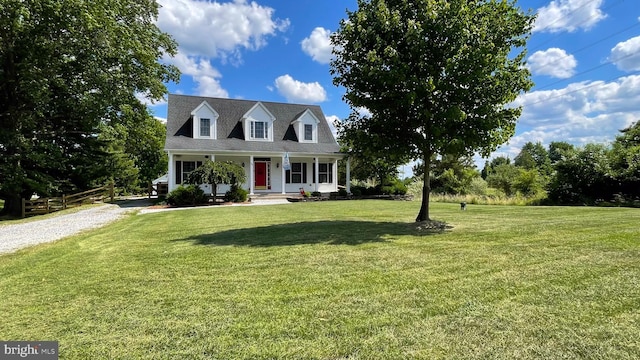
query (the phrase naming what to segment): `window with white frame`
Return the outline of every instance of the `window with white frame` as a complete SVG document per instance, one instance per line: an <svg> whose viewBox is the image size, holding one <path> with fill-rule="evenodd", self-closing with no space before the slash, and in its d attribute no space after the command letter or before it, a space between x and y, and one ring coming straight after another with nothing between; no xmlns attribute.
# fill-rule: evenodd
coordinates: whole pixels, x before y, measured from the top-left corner
<svg viewBox="0 0 640 360"><path fill-rule="evenodd" d="M216 124L219 114L204 100L200 105L195 108L191 113L193 121L193 137L203 139L216 139Z"/></svg>
<svg viewBox="0 0 640 360"><path fill-rule="evenodd" d="M211 120L208 118L200 118L200 137L210 137L211 135Z"/></svg>
<svg viewBox="0 0 640 360"><path fill-rule="evenodd" d="M259 121L251 121L251 138L256 139L268 139L268 123Z"/></svg>
<svg viewBox="0 0 640 360"><path fill-rule="evenodd" d="M304 124L304 140L307 141L312 141L313 139L313 125L309 124Z"/></svg>

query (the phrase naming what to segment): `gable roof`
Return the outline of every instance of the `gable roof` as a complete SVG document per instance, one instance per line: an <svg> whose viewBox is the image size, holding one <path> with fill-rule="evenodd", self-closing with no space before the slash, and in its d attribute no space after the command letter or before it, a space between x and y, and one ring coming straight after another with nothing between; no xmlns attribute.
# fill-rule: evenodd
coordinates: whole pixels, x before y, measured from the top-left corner
<svg viewBox="0 0 640 360"><path fill-rule="evenodd" d="M337 154L340 149L326 121L319 121L318 126L318 143L302 143L298 142L292 123L308 110L318 119L326 119L320 107L316 105L293 104L272 102L217 98L169 94L168 98L167 135L165 145L165 150L241 151L260 152L284 152L318 154ZM275 117L273 124L273 142L257 141L245 141L242 125L243 116L259 103ZM203 103L204 101L219 114L217 121L217 139L193 139L193 122L192 111Z"/></svg>

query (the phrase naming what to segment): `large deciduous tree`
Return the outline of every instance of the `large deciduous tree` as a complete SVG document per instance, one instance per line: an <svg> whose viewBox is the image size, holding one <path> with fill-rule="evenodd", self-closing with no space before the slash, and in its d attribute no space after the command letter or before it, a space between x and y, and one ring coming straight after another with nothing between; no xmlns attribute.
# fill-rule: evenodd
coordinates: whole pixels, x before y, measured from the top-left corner
<svg viewBox="0 0 640 360"><path fill-rule="evenodd" d="M354 140L349 142L357 150L378 156L422 160L428 173L433 154L462 156L478 152L486 156L513 135L521 109L509 105L520 92L528 90L532 85L529 72L524 65L526 43L535 17L518 9L514 2L503 0L358 0L358 10L349 13L332 36L335 57L330 66L335 84L346 89L344 98L353 111L340 128L340 136ZM424 181L422 204L416 221L429 220L429 181ZM371 116L360 115L362 107L368 109Z"/></svg>
<svg viewBox="0 0 640 360"><path fill-rule="evenodd" d="M105 174L105 163L110 156L109 147L100 131L121 124L128 125L124 119L130 111L147 115L147 109L136 96L145 96L149 99L161 99L166 92L165 81L178 81L179 73L175 67L157 62L162 55L175 53L176 45L169 35L161 32L154 23L158 13L158 4L153 0L98 0L94 1L74 0L5 0L0 3L0 198L5 199L4 213L19 213L20 199L29 197L33 194L47 195L84 187Z"/></svg>

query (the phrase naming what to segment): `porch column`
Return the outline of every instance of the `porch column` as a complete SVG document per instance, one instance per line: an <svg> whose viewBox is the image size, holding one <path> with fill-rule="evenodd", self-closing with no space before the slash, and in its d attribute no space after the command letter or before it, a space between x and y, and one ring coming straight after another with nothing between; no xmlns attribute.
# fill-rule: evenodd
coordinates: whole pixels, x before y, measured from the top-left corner
<svg viewBox="0 0 640 360"><path fill-rule="evenodd" d="M254 173L254 156L252 155L251 154L248 166L250 167L249 172L249 179L250 195L254 195L254 188L255 184Z"/></svg>
<svg viewBox="0 0 640 360"><path fill-rule="evenodd" d="M175 181L175 162L174 155L170 150L168 153L168 180L168 192L171 192L175 187L176 186Z"/></svg>
<svg viewBox="0 0 640 360"><path fill-rule="evenodd" d="M210 156L210 159L212 162L215 161L215 155L213 154L208 155Z"/></svg>
<svg viewBox="0 0 640 360"><path fill-rule="evenodd" d="M335 159L333 164L332 175L332 183L334 187L334 191L337 191L338 189L338 159Z"/></svg>
<svg viewBox="0 0 640 360"><path fill-rule="evenodd" d="M286 172L284 164L285 162L285 156L284 154L281 158L281 164L280 169L281 167L282 188L282 194L286 194Z"/></svg>
<svg viewBox="0 0 640 360"><path fill-rule="evenodd" d="M315 159L314 157L315 163L314 162L315 172L314 181L315 185L315 190L316 192L319 191L319 159L317 156Z"/></svg>
<svg viewBox="0 0 640 360"><path fill-rule="evenodd" d="M346 166L346 190L349 195L351 193L350 182L351 181L350 176L350 158L347 158L346 161L347 161Z"/></svg>

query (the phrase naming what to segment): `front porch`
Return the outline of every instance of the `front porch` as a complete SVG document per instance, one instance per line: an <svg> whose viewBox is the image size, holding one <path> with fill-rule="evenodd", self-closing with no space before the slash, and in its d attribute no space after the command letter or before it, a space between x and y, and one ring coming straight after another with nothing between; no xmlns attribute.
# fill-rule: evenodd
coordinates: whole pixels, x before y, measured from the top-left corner
<svg viewBox="0 0 640 360"><path fill-rule="evenodd" d="M170 191L185 183L190 173L206 161L229 161L237 163L244 168L247 181L241 186L249 192L250 197L275 194L287 197L300 195L300 189L310 192L330 193L338 191L338 161L343 160L343 155L279 153L262 154L230 153L200 153L173 152L169 151L169 167L168 190ZM218 185L216 195L222 195L229 190L230 185ZM201 187L207 194L211 194L213 188L208 184L202 184ZM347 180L346 187L349 192L349 164L347 159Z"/></svg>

